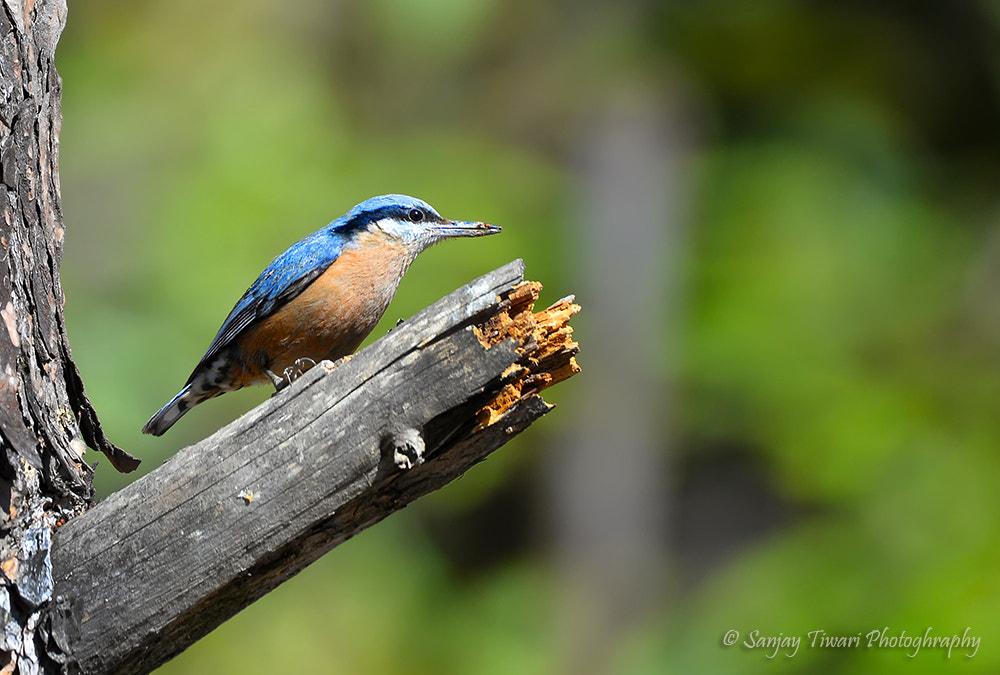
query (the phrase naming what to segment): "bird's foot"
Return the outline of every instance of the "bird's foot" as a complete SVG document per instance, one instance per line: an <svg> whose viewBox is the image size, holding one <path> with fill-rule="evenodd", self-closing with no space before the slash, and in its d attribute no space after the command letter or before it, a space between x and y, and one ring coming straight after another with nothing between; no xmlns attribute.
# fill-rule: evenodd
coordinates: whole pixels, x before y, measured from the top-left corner
<svg viewBox="0 0 1000 675"><path fill-rule="evenodd" d="M285 368L281 376L268 369L265 371L275 388L275 393L282 391L303 374L317 363L313 359L306 357L297 359L291 366Z"/></svg>
<svg viewBox="0 0 1000 675"><path fill-rule="evenodd" d="M316 361L307 357L297 358L293 365L285 368L283 375L285 381L289 384L306 372L308 370L316 365Z"/></svg>

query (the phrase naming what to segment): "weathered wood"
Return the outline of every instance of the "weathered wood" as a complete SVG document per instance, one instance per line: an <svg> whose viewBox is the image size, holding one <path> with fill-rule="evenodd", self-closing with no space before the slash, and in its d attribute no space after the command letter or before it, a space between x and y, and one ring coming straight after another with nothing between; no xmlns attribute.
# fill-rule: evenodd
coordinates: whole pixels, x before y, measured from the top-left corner
<svg viewBox="0 0 1000 675"><path fill-rule="evenodd" d="M569 298L536 315L532 311L538 285L522 284L523 263L516 261L450 294L349 359L313 368L284 391L204 441L184 449L159 468L58 529L51 549L56 602L51 624L53 636L87 673L142 673L150 671L341 542L418 497L453 480L550 409L536 391L577 371L573 356L577 350L565 321L578 309Z"/></svg>
<svg viewBox="0 0 1000 675"><path fill-rule="evenodd" d="M6 0L0 6L0 210L0 319L0 355L4 356L0 376L0 428L8 442L0 453L5 478L17 473L26 462L42 472L42 485L49 496L84 506L91 498L92 471L80 458L86 444L105 453L116 467L126 472L138 467L138 460L111 443L105 436L83 388L80 374L72 360L63 318L64 297L59 277L64 235L58 181L59 134L61 126L61 81L54 67L54 50L67 14L64 0L29 2Z"/></svg>
<svg viewBox="0 0 1000 675"><path fill-rule="evenodd" d="M93 502L92 469L81 459L86 446L103 451L120 470L134 469L138 461L108 441L86 396L80 374L72 360L63 315L64 294L58 277L65 235L60 202L58 170L62 83L54 66L54 51L66 17L66 0L3 0L0 4L0 268L0 571L0 673L30 673L54 669L62 655L49 638L42 618L52 590L48 552L53 524L86 508Z"/></svg>

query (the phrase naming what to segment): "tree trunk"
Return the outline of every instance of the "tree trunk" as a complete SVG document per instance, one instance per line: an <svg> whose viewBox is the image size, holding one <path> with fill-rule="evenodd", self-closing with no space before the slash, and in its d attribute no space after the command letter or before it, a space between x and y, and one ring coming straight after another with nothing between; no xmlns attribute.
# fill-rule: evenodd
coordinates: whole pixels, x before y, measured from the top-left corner
<svg viewBox="0 0 1000 675"><path fill-rule="evenodd" d="M61 82L53 63L55 46L64 24L67 9L63 0L5 0L0 7L0 205L4 211L0 224L0 437L0 565L4 574L0 579L0 672L34 672L47 665L50 652L59 658L59 649L50 638L41 611L52 595L49 555L52 526L89 507L93 499L92 470L81 458L86 446L103 451L120 470L134 470L139 461L108 442L85 394L80 375L72 360L62 314L64 299L58 275L64 235L59 193L58 170Z"/></svg>

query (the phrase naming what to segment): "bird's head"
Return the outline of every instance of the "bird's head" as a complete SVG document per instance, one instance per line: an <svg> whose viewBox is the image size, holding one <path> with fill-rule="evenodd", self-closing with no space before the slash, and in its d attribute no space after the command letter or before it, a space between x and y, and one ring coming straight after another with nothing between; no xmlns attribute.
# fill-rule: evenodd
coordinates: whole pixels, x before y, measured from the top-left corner
<svg viewBox="0 0 1000 675"><path fill-rule="evenodd" d="M348 234L365 232L389 238L413 248L418 252L441 240L449 238L483 236L501 232L501 227L481 222L450 220L443 217L432 207L422 200L405 195L391 194L371 198L357 205L341 219L334 224L336 229Z"/></svg>

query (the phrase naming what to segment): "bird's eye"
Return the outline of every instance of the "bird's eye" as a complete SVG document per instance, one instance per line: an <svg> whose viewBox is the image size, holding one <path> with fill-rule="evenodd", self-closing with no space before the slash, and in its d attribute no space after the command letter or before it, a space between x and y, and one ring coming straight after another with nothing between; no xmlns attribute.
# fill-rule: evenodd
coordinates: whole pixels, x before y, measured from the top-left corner
<svg viewBox="0 0 1000 675"><path fill-rule="evenodd" d="M411 209L408 213L408 217L410 221L415 223L420 222L424 219L425 215L423 211L419 209Z"/></svg>

